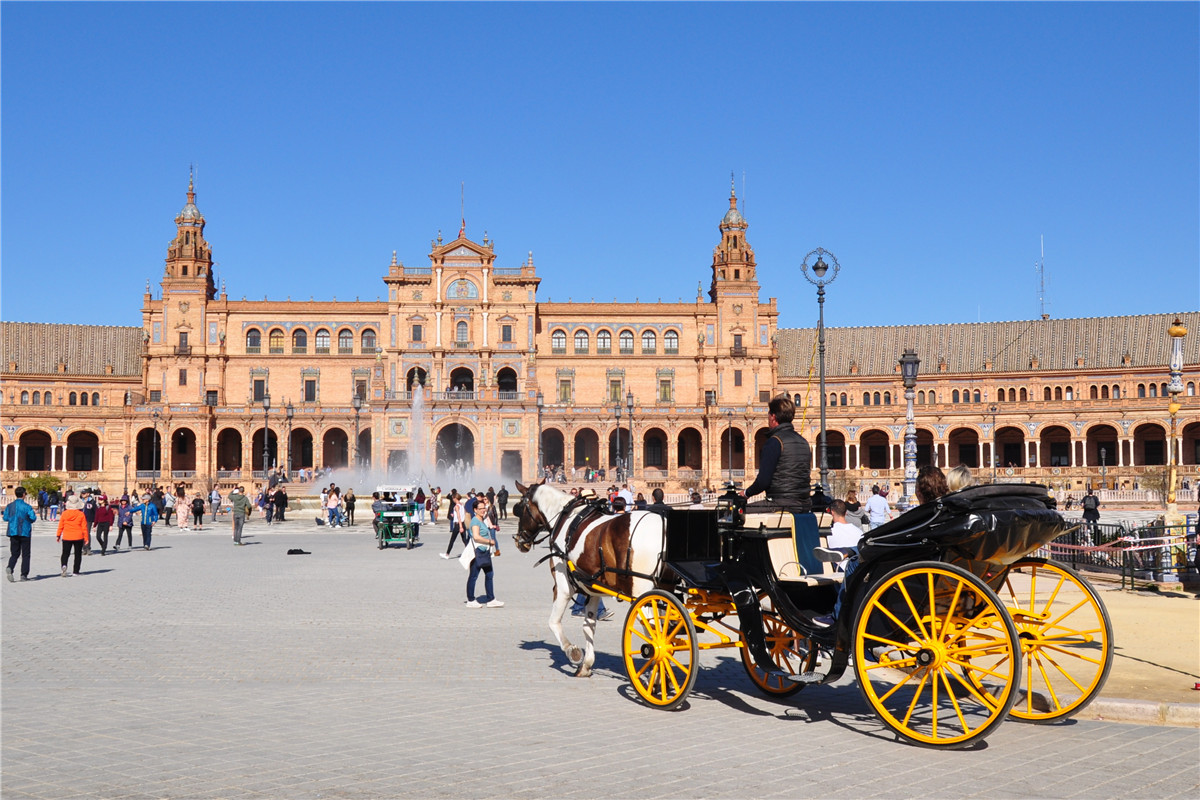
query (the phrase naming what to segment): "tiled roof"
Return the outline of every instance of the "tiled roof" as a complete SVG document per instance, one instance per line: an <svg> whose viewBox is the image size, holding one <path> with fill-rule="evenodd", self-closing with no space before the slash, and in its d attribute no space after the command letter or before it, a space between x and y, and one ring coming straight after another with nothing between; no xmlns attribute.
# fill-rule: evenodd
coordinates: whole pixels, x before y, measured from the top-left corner
<svg viewBox="0 0 1200 800"><path fill-rule="evenodd" d="M112 365L114 376L140 376L143 347L143 330L138 327L123 327L46 323L0 322L0 334L3 340L3 361L0 366L4 374L56 374L59 362L66 362L66 374L81 375L106 375L106 366Z"/></svg>
<svg viewBox="0 0 1200 800"><path fill-rule="evenodd" d="M1200 365L1200 311L1182 313L1092 318L879 327L826 328L826 375L850 377L852 360L857 363L858 375L895 376L898 359L906 348L914 348L921 360L920 374L937 374L940 359L946 362L946 374L985 372L985 361L992 360L992 373L1031 371L1034 358L1038 360L1038 371L1121 369L1126 353L1130 359L1128 369L1167 365L1171 346L1167 330L1177 316L1190 331L1183 345L1185 365ZM801 377L816 369L816 328L778 330L779 372L780 378ZM1076 359L1082 357L1082 367L1077 366Z"/></svg>

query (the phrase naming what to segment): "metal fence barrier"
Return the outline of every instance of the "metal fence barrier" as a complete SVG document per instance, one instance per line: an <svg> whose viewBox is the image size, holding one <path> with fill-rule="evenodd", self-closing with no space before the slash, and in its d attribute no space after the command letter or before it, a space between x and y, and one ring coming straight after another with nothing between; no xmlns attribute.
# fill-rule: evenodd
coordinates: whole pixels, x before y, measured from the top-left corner
<svg viewBox="0 0 1200 800"><path fill-rule="evenodd" d="M1153 524L1130 527L1117 524L1091 523L1081 520L1068 520L1076 529L1056 539L1040 551L1041 555L1086 570L1120 574L1122 587L1134 585L1135 580L1177 581L1182 573L1200 573L1197 550L1197 525L1195 515L1190 515L1184 525L1170 526Z"/></svg>

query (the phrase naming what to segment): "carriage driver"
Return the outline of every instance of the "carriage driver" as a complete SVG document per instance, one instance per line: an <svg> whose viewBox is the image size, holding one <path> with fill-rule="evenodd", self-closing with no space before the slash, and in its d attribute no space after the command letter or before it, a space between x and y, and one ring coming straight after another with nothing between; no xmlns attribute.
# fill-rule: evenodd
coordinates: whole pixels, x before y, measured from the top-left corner
<svg viewBox="0 0 1200 800"><path fill-rule="evenodd" d="M822 565L813 555L813 548L820 544L817 520L811 509L811 480L812 456L809 444L793 427L795 408L792 398L785 394L780 394L769 401L767 421L771 432L762 449L759 472L755 480L742 494L748 498L765 491L766 499L746 508L747 512L784 510L792 513L798 561L807 573L821 573Z"/></svg>

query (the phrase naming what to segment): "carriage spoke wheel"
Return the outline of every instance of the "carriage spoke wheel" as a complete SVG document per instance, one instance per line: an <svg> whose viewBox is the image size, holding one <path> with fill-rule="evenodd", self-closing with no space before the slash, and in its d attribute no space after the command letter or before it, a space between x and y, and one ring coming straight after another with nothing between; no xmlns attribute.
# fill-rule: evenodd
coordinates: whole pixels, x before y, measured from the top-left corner
<svg viewBox="0 0 1200 800"><path fill-rule="evenodd" d="M1011 711L1012 717L1035 723L1046 723L1069 717L1089 704L1103 687L1112 664L1113 645L1111 621L1103 602L1088 582L1066 565L1038 558L1025 558L1013 565L998 592L1015 624L1022 648L1023 672L1021 691Z"/></svg>
<svg viewBox="0 0 1200 800"><path fill-rule="evenodd" d="M782 671L788 674L797 674L812 671L817 663L817 649L809 638L795 631L772 609L768 601L763 603L762 618L767 649L773 663ZM751 681L760 689L769 695L781 697L795 694L804 688L805 684L788 680L784 677L771 675L760 669L743 640L743 646L739 648L743 665Z"/></svg>
<svg viewBox="0 0 1200 800"><path fill-rule="evenodd" d="M626 671L634 689L643 700L656 707L671 709L682 703L694 684L696 677L698 650L694 625L685 607L674 595L654 589L634 601L625 621L622 640Z"/></svg>
<svg viewBox="0 0 1200 800"><path fill-rule="evenodd" d="M854 663L860 687L869 705L890 728L909 741L929 747L957 748L988 735L1007 716L1015 700L1020 681L1020 649L1016 628L996 594L976 576L955 566L934 562L920 562L897 568L872 586L860 604L854 628Z"/></svg>

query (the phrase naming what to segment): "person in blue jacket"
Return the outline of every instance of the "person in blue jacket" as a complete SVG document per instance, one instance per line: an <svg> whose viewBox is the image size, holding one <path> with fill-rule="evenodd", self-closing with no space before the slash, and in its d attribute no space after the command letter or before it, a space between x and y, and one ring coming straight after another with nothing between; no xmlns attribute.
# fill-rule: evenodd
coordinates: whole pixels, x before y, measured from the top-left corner
<svg viewBox="0 0 1200 800"><path fill-rule="evenodd" d="M19 558L21 562L21 581L29 580L32 526L38 515L25 500L26 491L24 487L18 486L14 489L15 499L6 506L3 512L3 519L7 524L7 536L9 537L11 554L5 572L7 578L11 583L14 579L13 570Z"/></svg>
<svg viewBox="0 0 1200 800"><path fill-rule="evenodd" d="M131 507L130 511L134 513L141 512L141 530L143 542L143 549L147 551L151 550L151 542L153 525L159 518L158 506L152 500L150 494L144 494L141 503Z"/></svg>

